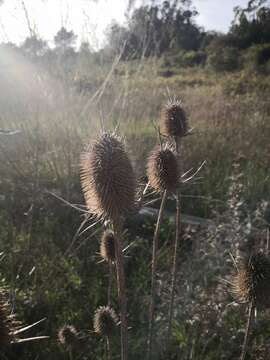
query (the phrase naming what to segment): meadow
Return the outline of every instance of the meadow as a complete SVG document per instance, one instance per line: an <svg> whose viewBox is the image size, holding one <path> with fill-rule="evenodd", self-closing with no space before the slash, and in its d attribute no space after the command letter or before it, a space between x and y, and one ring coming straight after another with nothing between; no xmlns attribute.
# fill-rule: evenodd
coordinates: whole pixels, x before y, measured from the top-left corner
<svg viewBox="0 0 270 360"><path fill-rule="evenodd" d="M146 182L146 163L149 153L158 142L157 128L161 110L169 98L181 99L193 131L185 138L182 156L184 171L195 170L206 161L196 178L182 187L182 211L186 215L205 220L202 225L183 224L184 249L179 256L173 331L170 347L165 358L163 353L167 316L169 271L167 266L172 252L173 222L171 215L166 216L161 231L161 246L159 251L158 290L159 294L155 354L157 359L239 359L245 324L245 308L234 303L228 284L234 265L231 254L250 246L263 251L268 245L269 211L268 197L269 191L270 77L245 70L220 74L198 66L186 68L175 67L168 69L162 58L150 58L126 62L117 60L112 64L78 61L75 69L67 74L61 65L49 72L11 52L1 58L12 58L14 62L1 60L0 69L0 129L12 130L15 134L0 134L0 237L1 251L0 266L2 283L11 289L10 298L18 317L25 323L29 324L46 317L44 322L30 331L30 335L48 335L51 339L33 343L19 344L2 354L3 359L66 359L67 355L57 340L57 330L67 322L80 330L80 345L73 359L103 359L104 344L93 332L93 315L96 308L106 302L107 268L100 260L99 252L100 226L89 228L83 211L84 201L80 183L80 155L86 145L103 131L116 131L124 140L139 182L143 187ZM154 228L154 219L147 218L138 224L132 218L127 221L124 242L128 247L125 260L129 306L130 360L141 356L147 332L151 253L151 244ZM267 311L258 316L248 359L267 359L270 349L268 338L270 330ZM115 336L112 342L113 359L119 359L119 338ZM174 211L174 204L170 200L167 206L168 214ZM116 306L116 290L113 290L113 302ZM157 208L160 199L156 201L152 207Z"/></svg>

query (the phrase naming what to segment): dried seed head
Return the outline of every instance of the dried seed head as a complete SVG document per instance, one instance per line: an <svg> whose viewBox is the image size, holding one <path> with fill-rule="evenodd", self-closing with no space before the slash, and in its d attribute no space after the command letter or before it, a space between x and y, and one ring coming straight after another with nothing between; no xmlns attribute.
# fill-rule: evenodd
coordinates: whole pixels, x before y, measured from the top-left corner
<svg viewBox="0 0 270 360"><path fill-rule="evenodd" d="M176 155L170 148L167 147L163 149L159 148L153 151L148 160L147 167L147 173L150 184L156 190L161 192L165 190L172 192L176 190L179 180L179 168Z"/></svg>
<svg viewBox="0 0 270 360"><path fill-rule="evenodd" d="M106 261L109 262L109 261L114 262L115 260L115 235L113 231L108 230L104 232L101 239L100 250L101 257Z"/></svg>
<svg viewBox="0 0 270 360"><path fill-rule="evenodd" d="M58 339L61 344L62 345L68 350L72 348L77 344L78 340L78 333L74 326L68 325L66 325L59 329L58 334Z"/></svg>
<svg viewBox="0 0 270 360"><path fill-rule="evenodd" d="M182 137L186 135L188 128L187 117L185 112L179 101L174 102L169 102L165 107L162 112L161 116L160 127L161 134L170 137Z"/></svg>
<svg viewBox="0 0 270 360"><path fill-rule="evenodd" d="M104 134L85 152L81 155L81 181L87 207L95 215L104 219L114 220L118 220L120 216L125 214L133 209L135 202L135 177L131 163L124 149L123 145L118 138L113 135L108 134Z"/></svg>
<svg viewBox="0 0 270 360"><path fill-rule="evenodd" d="M236 299L240 303L247 303L253 301L257 307L270 307L270 258L261 253L257 253L252 255L248 258L243 261L239 266L237 274L233 277L232 284L232 291Z"/></svg>
<svg viewBox="0 0 270 360"><path fill-rule="evenodd" d="M9 305L7 301L5 299L6 296L4 292L1 288L0 293L0 346L5 346L10 344L15 338L14 332L18 329L19 323L15 318L15 316L10 314L11 310Z"/></svg>
<svg viewBox="0 0 270 360"><path fill-rule="evenodd" d="M100 306L96 311L94 317L94 329L97 334L104 336L108 336L112 335L117 326L118 320L118 318L114 310L108 306Z"/></svg>

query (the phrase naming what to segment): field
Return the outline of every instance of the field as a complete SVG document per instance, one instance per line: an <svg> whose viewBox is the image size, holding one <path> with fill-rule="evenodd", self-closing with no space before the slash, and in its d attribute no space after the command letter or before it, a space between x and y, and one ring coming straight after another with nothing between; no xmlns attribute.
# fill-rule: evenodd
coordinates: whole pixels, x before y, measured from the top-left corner
<svg viewBox="0 0 270 360"><path fill-rule="evenodd" d="M80 184L79 168L80 154L88 143L104 130L115 131L123 137L141 187L146 183L145 165L149 153L158 142L157 127L161 109L169 98L180 98L187 113L192 133L183 140L182 157L184 171L195 170L205 161L204 166L193 180L182 187L182 212L201 220L203 225L184 224L185 247L179 256L179 264L172 339L166 359L238 359L245 326L245 307L234 304L228 282L235 268L231 256L249 246L264 250L267 245L269 210L268 206L270 153L270 77L246 71L216 74L205 68L172 68L169 73L162 60L153 58L125 63L116 60L114 64L99 64L93 61L78 63L76 69L67 75L61 66L49 72L19 56L6 52L0 62L0 129L13 130L14 134L0 134L0 230L1 258L0 267L3 284L11 288L11 301L20 319L27 324L46 318L44 322L30 331L30 335L49 335L50 339L24 345L17 344L5 357L9 359L65 359L67 355L57 342L57 330L67 322L80 329L80 345L74 359L102 359L104 345L93 332L92 318L96 308L106 302L107 268L98 255L101 230L98 225L88 230L83 210L84 202ZM138 225L135 220L128 219L125 236L125 245L130 245L126 253L126 265L129 308L130 359L139 358L146 339L150 280L151 246L154 228L154 219L147 218ZM171 199L166 207L168 212L161 230L161 244L158 269L159 295L155 355L162 354L165 337L169 279L168 265L172 251L173 220L170 215L175 208ZM258 315L254 335L256 347L250 349L249 359L268 359L270 327L265 314ZM112 352L116 355L120 340L116 336L112 342ZM113 304L117 307L116 294L113 290ZM119 353L112 358L121 358Z"/></svg>

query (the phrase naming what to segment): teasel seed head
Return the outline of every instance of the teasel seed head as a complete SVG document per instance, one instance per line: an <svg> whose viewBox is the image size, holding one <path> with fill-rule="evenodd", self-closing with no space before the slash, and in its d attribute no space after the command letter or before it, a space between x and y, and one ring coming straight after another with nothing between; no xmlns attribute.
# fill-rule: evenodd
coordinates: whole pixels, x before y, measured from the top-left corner
<svg viewBox="0 0 270 360"><path fill-rule="evenodd" d="M160 130L163 135L170 137L176 137L180 138L186 135L188 130L188 126L187 117L185 111L182 106L180 101L170 101L165 107L162 111L160 123Z"/></svg>
<svg viewBox="0 0 270 360"><path fill-rule="evenodd" d="M117 326L118 322L118 318L114 310L108 306L100 306L96 311L94 317L94 331L98 334L102 336L111 336L115 330Z"/></svg>
<svg viewBox="0 0 270 360"><path fill-rule="evenodd" d="M148 159L147 166L147 174L149 181L151 187L160 192L166 190L170 192L174 192L178 185L180 178L179 167L176 155L167 145L164 149L157 148L153 151Z"/></svg>
<svg viewBox="0 0 270 360"><path fill-rule="evenodd" d="M270 307L270 258L262 253L256 253L245 259L240 263L237 273L234 276L232 280L232 292L236 299L240 303L248 303L253 302L256 307L263 307L265 308Z"/></svg>
<svg viewBox="0 0 270 360"><path fill-rule="evenodd" d="M110 262L114 262L115 260L115 235L113 231L107 230L103 233L101 240L100 247L100 252L101 256L105 261Z"/></svg>
<svg viewBox="0 0 270 360"><path fill-rule="evenodd" d="M15 317L16 316L11 314L11 311L9 303L5 300L6 296L5 292L1 289L0 292L0 346L6 346L10 344L11 344L11 342L15 340L16 336L14 334L18 328L20 324L16 319Z"/></svg>
<svg viewBox="0 0 270 360"><path fill-rule="evenodd" d="M78 341L78 333L74 326L70 325L64 325L63 327L58 330L58 339L61 345L67 350L74 348L76 345Z"/></svg>
<svg viewBox="0 0 270 360"><path fill-rule="evenodd" d="M136 184L134 172L130 161L120 140L114 135L108 134L104 134L86 151L81 155L81 181L87 207L90 212L100 218L113 221L119 219L119 217L133 210L135 203Z"/></svg>

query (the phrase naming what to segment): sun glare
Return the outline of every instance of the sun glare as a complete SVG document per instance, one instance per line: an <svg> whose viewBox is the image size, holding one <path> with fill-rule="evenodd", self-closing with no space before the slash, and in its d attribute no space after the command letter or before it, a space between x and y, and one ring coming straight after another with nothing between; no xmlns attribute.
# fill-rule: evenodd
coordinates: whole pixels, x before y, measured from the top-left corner
<svg viewBox="0 0 270 360"><path fill-rule="evenodd" d="M119 22L123 22L125 18L125 13L128 2L127 0L118 1L100 0L99 1L91 0L25 0L24 3L28 14L31 29L42 38L51 41L61 26L65 26L68 29L72 29L78 36L79 40L83 40L88 39L93 47L100 47L104 39L104 32L107 26L115 19ZM15 0L7 0L0 8L0 37L2 41L9 41L19 44L28 36L30 32L22 2Z"/></svg>

